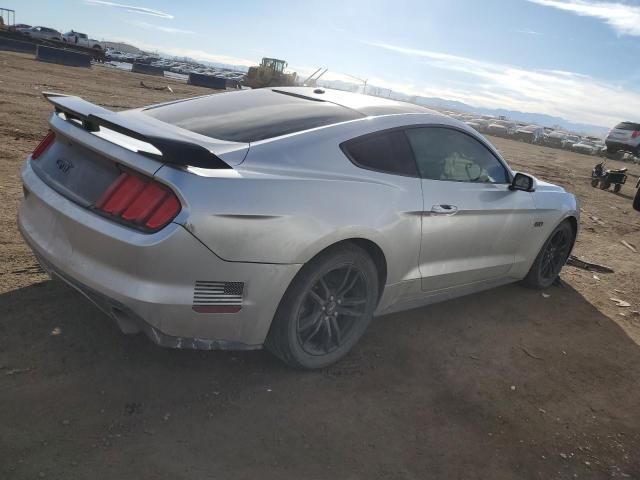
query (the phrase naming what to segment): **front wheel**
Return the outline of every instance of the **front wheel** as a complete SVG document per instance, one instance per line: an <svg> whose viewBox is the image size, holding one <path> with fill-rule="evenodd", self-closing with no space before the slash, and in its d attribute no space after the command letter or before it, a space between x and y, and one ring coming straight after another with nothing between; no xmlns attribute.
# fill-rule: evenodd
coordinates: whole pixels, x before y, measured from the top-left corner
<svg viewBox="0 0 640 480"><path fill-rule="evenodd" d="M532 288L541 289L547 288L553 284L567 260L576 235L568 221L564 221L557 227L553 231L541 249L523 282L527 286Z"/></svg>
<svg viewBox="0 0 640 480"><path fill-rule="evenodd" d="M614 193L619 193L621 189L621 184L615 184L614 187Z"/></svg>
<svg viewBox="0 0 640 480"><path fill-rule="evenodd" d="M603 190L608 190L611 185L612 184L608 181L602 181L600 185L600 188Z"/></svg>
<svg viewBox="0 0 640 480"><path fill-rule="evenodd" d="M363 334L372 319L378 298L378 277L376 267L367 253L355 245L348 244L325 251L303 266L285 293L275 314L265 345L272 353L291 366L310 369L323 368L335 362L347 354Z"/></svg>
<svg viewBox="0 0 640 480"><path fill-rule="evenodd" d="M591 186L595 188L596 187L598 186L599 180L597 178L593 178L591 181Z"/></svg>

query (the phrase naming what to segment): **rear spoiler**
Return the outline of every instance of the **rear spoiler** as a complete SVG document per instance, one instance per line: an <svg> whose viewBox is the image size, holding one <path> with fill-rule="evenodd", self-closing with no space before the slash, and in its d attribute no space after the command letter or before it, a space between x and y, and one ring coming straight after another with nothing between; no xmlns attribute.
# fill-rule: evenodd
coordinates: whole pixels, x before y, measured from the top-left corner
<svg viewBox="0 0 640 480"><path fill-rule="evenodd" d="M232 167L201 145L188 141L181 137L163 132L162 136L158 136L158 131L143 122L137 121L81 99L80 97L50 92L42 92L45 99L53 104L57 113L64 113L66 117L80 121L84 129L90 132L98 132L101 126L132 138L148 143L160 151L161 156L150 152L139 151L138 153L166 163L185 166L190 166L213 169L228 169Z"/></svg>

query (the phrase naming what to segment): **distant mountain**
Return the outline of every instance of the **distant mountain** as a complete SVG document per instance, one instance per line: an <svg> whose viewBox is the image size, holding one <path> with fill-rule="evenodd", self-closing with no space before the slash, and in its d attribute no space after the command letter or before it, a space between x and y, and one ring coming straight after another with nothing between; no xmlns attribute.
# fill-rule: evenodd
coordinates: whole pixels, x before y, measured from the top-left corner
<svg viewBox="0 0 640 480"><path fill-rule="evenodd" d="M450 110L467 113L474 113L479 115L502 116L510 119L569 131L582 134L605 137L610 128L583 123L572 122L563 118L540 113L522 112L498 108L494 109L475 107L462 102L435 97L412 96L380 87L367 85L366 90L367 94L405 101L440 110ZM332 81L321 80L319 84L332 88L344 90L362 92L362 85L338 80Z"/></svg>
<svg viewBox="0 0 640 480"><path fill-rule="evenodd" d="M416 103L429 107L444 109L449 109L464 112L475 113L480 115L503 116L510 119L544 126L557 128L573 132L601 137L606 136L610 128L589 124L572 122L563 118L540 113L524 112L510 110L498 108L494 109L475 107L469 105L462 102L454 101L433 97L414 97Z"/></svg>

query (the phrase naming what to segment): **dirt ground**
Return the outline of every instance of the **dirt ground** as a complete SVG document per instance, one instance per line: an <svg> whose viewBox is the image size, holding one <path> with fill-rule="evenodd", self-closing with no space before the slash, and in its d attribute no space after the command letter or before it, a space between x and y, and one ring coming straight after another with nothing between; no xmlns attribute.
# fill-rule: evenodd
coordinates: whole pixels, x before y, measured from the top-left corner
<svg viewBox="0 0 640 480"><path fill-rule="evenodd" d="M310 373L288 369L265 352L196 352L159 349L142 336L123 336L107 318L71 288L45 278L18 233L14 220L22 193L18 172L23 159L44 135L51 107L39 96L42 89L73 93L114 110L209 92L169 80L95 67L85 70L40 63L25 55L0 52L0 243L0 478L15 479L228 479L373 479L505 479L640 478L640 315L631 313L640 309L640 256L619 243L624 240L640 248L640 216L630 206L640 167L630 165L631 177L619 195L590 188L589 175L596 158L506 140L492 139L514 167L562 185L579 196L583 208L582 227L575 254L614 267L615 274L594 274L568 267L562 272L563 286L547 290L548 297L515 284L450 302L378 318L360 343L344 361L323 371ZM170 85L174 92L141 88L140 81L153 86ZM610 297L627 300L632 307L617 307Z"/></svg>

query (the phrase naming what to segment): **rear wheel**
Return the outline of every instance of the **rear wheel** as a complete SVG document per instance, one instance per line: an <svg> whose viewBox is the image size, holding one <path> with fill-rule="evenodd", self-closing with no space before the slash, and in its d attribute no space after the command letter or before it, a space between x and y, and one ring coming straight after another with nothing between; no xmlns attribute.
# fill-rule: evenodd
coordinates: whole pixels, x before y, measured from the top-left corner
<svg viewBox="0 0 640 480"><path fill-rule="evenodd" d="M558 276L568 257L572 246L574 242L575 235L572 227L568 221L564 221L553 231L543 246L523 282L527 286L538 289L543 289L551 286Z"/></svg>
<svg viewBox="0 0 640 480"><path fill-rule="evenodd" d="M621 184L615 184L614 187L614 193L619 193L621 189Z"/></svg>
<svg viewBox="0 0 640 480"><path fill-rule="evenodd" d="M378 300L378 275L373 261L363 250L354 245L347 244L323 252L303 267L287 290L275 314L265 345L275 355L291 366L310 369L326 367L346 355L360 338L371 321Z"/></svg>
<svg viewBox="0 0 640 480"><path fill-rule="evenodd" d="M602 181L600 184L600 188L603 190L608 190L611 185L612 184L608 181Z"/></svg>

